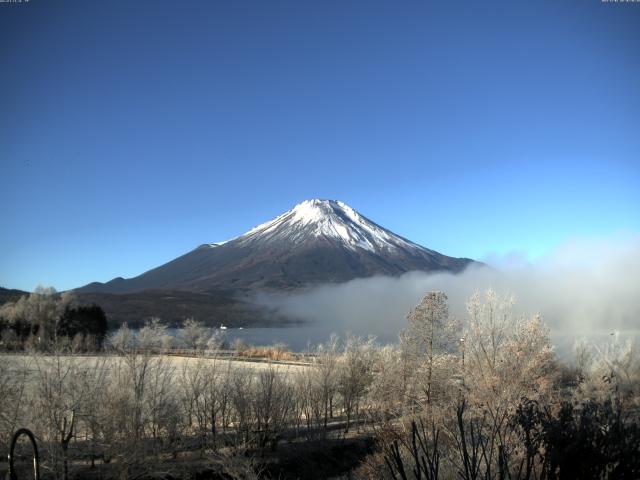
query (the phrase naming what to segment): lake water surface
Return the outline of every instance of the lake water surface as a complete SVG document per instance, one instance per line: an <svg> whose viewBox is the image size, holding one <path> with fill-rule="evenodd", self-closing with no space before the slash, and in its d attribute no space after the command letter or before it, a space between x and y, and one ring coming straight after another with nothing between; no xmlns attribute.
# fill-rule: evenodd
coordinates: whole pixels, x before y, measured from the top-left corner
<svg viewBox="0 0 640 480"><path fill-rule="evenodd" d="M392 344L398 342L398 333L386 333L359 331L352 331L321 325L307 324L288 327L250 328L228 328L221 331L224 335L227 345L231 345L235 340L239 339L250 345L259 346L270 346L276 344L285 344L290 350L300 352L311 350L319 344L327 342L332 334L337 334L342 340L350 333L365 337L372 335L376 337L377 344ZM584 339L593 345L597 345L602 348L613 339L611 332L607 331L586 333L576 332L557 332L551 331L551 340L558 355L562 358L568 358L572 356L573 346L577 339ZM637 345L640 338L639 331L626 331L620 333L618 340L622 343L631 338ZM175 333L174 329L170 330Z"/></svg>

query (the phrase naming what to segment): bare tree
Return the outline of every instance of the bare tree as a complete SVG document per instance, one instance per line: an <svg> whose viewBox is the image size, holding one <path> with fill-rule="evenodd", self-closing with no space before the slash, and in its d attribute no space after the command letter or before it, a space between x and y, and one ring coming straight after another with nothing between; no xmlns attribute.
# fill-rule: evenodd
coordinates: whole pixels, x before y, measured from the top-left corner
<svg viewBox="0 0 640 480"><path fill-rule="evenodd" d="M208 386L208 382L205 359L201 357L184 362L181 373L180 382L181 399L187 420L187 426L194 431L199 441L200 454L203 456L207 447L207 439L209 415L209 398L207 394Z"/></svg>
<svg viewBox="0 0 640 480"><path fill-rule="evenodd" d="M252 404L252 394L254 379L253 372L246 368L242 367L235 367L230 371L231 398L234 414L233 424L237 432L236 445L247 445L250 440L251 422L252 414L251 410Z"/></svg>
<svg viewBox="0 0 640 480"><path fill-rule="evenodd" d="M47 440L45 451L48 453L53 471L56 477L68 478L68 465L67 452L71 441L76 433L76 416L82 405L86 393L83 384L76 382L80 374L76 359L71 356L62 356L57 353L51 356L46 356L35 355L33 358L37 373L36 382L36 394L33 407L36 411L41 412L41 421L37 424L41 437Z"/></svg>
<svg viewBox="0 0 640 480"><path fill-rule="evenodd" d="M103 403L107 390L109 357L99 357L87 361L78 363L76 374L73 380L77 390L83 392L82 400L76 413L76 421L78 425L76 437L83 437L91 462L91 466L95 466L95 461L102 453L102 437L104 421L104 413Z"/></svg>
<svg viewBox="0 0 640 480"><path fill-rule="evenodd" d="M221 426L223 434L225 432L228 424L228 418L230 402L230 377L231 365L230 361L224 362L215 357L209 361L206 371L207 384L206 394L208 398L208 402L210 429L212 437L212 446L215 451L218 447L218 427Z"/></svg>
<svg viewBox="0 0 640 480"><path fill-rule="evenodd" d="M173 384L175 368L171 361L164 357L157 357L151 362L149 372L146 389L146 393L143 398L143 403L145 428L150 432L154 453L158 458L161 452L162 437L168 437L174 428L175 416L174 412L178 402Z"/></svg>
<svg viewBox="0 0 640 480"><path fill-rule="evenodd" d="M8 357L1 360L0 363L0 451L8 451L11 437L19 425L25 424L26 418L25 405L28 393L26 387L27 377L31 366L29 360Z"/></svg>
<svg viewBox="0 0 640 480"><path fill-rule="evenodd" d="M271 442L272 449L275 450L280 433L286 425L292 408L292 400L293 388L277 368L270 364L267 368L260 371L254 386L252 407L255 417L258 436L258 443L260 447L265 447L267 442Z"/></svg>

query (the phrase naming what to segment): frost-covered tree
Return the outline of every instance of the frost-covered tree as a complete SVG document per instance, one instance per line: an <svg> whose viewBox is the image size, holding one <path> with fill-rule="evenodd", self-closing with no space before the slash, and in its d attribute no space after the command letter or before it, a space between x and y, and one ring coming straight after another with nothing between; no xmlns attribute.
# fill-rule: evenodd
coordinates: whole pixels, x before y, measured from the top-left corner
<svg viewBox="0 0 640 480"><path fill-rule="evenodd" d="M187 318L183 323L179 332L179 336L187 348L190 348L195 350L204 348L210 338L210 329L204 327L202 323L192 318Z"/></svg>
<svg viewBox="0 0 640 480"><path fill-rule="evenodd" d="M311 371L312 378L311 385L314 390L317 394L317 398L321 403L323 422L323 427L326 429L329 417L333 416L334 399L338 384L338 348L339 340L336 335L332 335L327 343L319 345L316 351L315 363Z"/></svg>
<svg viewBox="0 0 640 480"><path fill-rule="evenodd" d="M136 339L134 334L125 322L115 331L108 337L107 342L108 346L112 348L119 353L124 354L133 351L136 345Z"/></svg>
<svg viewBox="0 0 640 480"><path fill-rule="evenodd" d="M64 293L59 296L53 287L46 288L39 286L30 295L22 297L15 302L10 302L0 307L0 317L23 335L31 335L30 345L39 349L48 349L56 344L61 316L73 299L72 293Z"/></svg>
<svg viewBox="0 0 640 480"><path fill-rule="evenodd" d="M576 350L577 358L580 362L582 375L577 389L574 393L578 401L593 399L601 402L616 397L626 404L640 406L640 357L636 343L630 339L621 340L619 332L614 332L609 336L609 340L602 345L590 345L585 342L579 345Z"/></svg>
<svg viewBox="0 0 640 480"><path fill-rule="evenodd" d="M590 371L594 360L592 348L586 340L587 339L579 339L574 342L573 349L574 359L578 377L582 379L586 377Z"/></svg>
<svg viewBox="0 0 640 480"><path fill-rule="evenodd" d="M341 395L346 416L346 424L345 431L349 430L352 418L355 417L356 423L359 429L359 421L361 402L368 392L373 382L374 376L374 368L377 354L373 336L365 340L359 337L348 335L345 343L344 352L338 363L338 391Z"/></svg>
<svg viewBox="0 0 640 480"><path fill-rule="evenodd" d="M160 319L157 317L151 317L139 331L137 336L138 346L143 350L149 350L158 349L163 346L164 338L167 334L167 326L160 323Z"/></svg>
<svg viewBox="0 0 640 480"><path fill-rule="evenodd" d="M210 336L205 345L206 349L210 354L214 354L218 350L224 348L226 341L226 335L224 330L213 329L213 331Z"/></svg>
<svg viewBox="0 0 640 480"><path fill-rule="evenodd" d="M374 400L375 409L371 412L372 416L379 418L382 422L389 422L393 417L402 412L403 408L407 402L408 385L415 382L408 380L416 372L409 372L405 367L403 351L400 347L393 345L388 345L380 348L377 352L377 359L375 367L375 373L371 389L371 396Z"/></svg>
<svg viewBox="0 0 640 480"><path fill-rule="evenodd" d="M547 328L538 314L528 317L513 313L514 299L510 296L501 296L489 289L483 297L476 293L467 302L468 320L464 335L462 393L468 402L471 416L475 412L481 412L494 435L505 441L504 436L508 421L523 397L533 400L547 401L552 393L556 372L556 360Z"/></svg>
<svg viewBox="0 0 640 480"><path fill-rule="evenodd" d="M456 351L459 344L461 327L459 322L450 316L446 293L442 292L428 292L419 303L407 316L409 324L402 338L408 351L414 356L417 363L416 368L423 368L425 372L424 377L424 392L427 404L432 402L435 370L437 366L443 366L452 362L444 362L439 357Z"/></svg>

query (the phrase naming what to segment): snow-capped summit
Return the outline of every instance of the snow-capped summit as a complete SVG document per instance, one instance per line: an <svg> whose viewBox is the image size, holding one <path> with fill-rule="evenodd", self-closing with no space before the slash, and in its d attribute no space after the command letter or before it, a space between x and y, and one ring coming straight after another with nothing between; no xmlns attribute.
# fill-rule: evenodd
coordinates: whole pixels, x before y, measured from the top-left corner
<svg viewBox="0 0 640 480"><path fill-rule="evenodd" d="M290 210L272 220L255 227L243 235L231 240L209 244L212 248L231 242L247 245L259 242L288 241L294 244L320 238L335 240L352 250L362 249L370 252L391 251L401 248L428 250L398 236L374 223L343 202L335 200L312 199L303 201Z"/></svg>
<svg viewBox="0 0 640 480"><path fill-rule="evenodd" d="M205 244L174 260L132 279L90 284L79 290L118 293L148 290L181 290L200 292L295 288L322 283L347 281L356 278L377 275L399 275L411 270L459 272L473 260L449 257L414 243L383 228L341 201L313 199L304 201L286 212L238 237L222 242Z"/></svg>

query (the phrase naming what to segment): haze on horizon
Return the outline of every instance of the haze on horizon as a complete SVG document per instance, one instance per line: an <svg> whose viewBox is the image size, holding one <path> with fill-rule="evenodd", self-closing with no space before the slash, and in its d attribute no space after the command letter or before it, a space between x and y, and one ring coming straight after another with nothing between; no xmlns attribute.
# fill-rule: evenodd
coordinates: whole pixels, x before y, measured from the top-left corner
<svg viewBox="0 0 640 480"><path fill-rule="evenodd" d="M119 276L132 277L206 243L234 237L310 198L340 199L392 232L446 255L489 260L517 255L536 260L575 240L635 238L640 230L640 62L637 57L639 5L592 2L427 2L327 3L199 2L32 2L0 5L0 165L3 220L0 232L0 286L30 290L40 283L62 290Z"/></svg>

